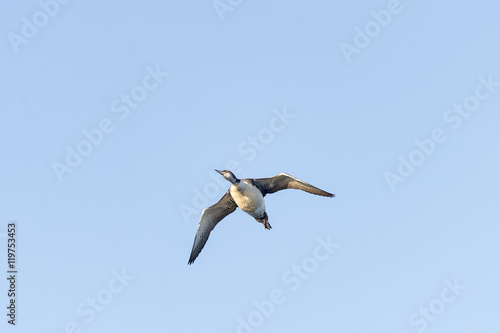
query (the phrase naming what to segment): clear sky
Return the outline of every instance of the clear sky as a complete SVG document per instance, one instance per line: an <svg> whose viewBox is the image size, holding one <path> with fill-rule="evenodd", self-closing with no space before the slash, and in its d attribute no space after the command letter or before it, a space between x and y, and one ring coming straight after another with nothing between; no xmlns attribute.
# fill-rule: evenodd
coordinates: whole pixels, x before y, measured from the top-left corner
<svg viewBox="0 0 500 333"><path fill-rule="evenodd" d="M0 282L1 332L370 332L496 332L500 330L499 160L500 124L500 3L496 1L249 1L245 0L195 1L28 1L3 3L1 12L0 141L0 265L4 278L7 274L8 221L16 223L16 298L8 297L9 281ZM187 265L201 210L219 200L229 186L214 170L229 168L240 178L261 178L285 172L337 195L332 199L291 190L266 196L270 232L239 209L218 224L194 265ZM7 323L7 305L15 300L17 328Z"/></svg>

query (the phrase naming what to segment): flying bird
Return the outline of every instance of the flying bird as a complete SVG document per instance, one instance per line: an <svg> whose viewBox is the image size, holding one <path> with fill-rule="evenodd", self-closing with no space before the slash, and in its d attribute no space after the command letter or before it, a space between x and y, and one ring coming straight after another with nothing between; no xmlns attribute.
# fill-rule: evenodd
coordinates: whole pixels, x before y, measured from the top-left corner
<svg viewBox="0 0 500 333"><path fill-rule="evenodd" d="M237 206L238 207L264 225L265 229L271 229L266 211L264 196L285 189L299 189L312 194L328 197L334 197L335 195L320 189L290 175L285 173L281 173L274 177L254 179L239 179L229 170L216 171L232 184L229 189L221 199L215 204L203 210L196 233L192 250L188 264L192 264L201 252L207 241L210 233L218 223L228 215L235 211Z"/></svg>

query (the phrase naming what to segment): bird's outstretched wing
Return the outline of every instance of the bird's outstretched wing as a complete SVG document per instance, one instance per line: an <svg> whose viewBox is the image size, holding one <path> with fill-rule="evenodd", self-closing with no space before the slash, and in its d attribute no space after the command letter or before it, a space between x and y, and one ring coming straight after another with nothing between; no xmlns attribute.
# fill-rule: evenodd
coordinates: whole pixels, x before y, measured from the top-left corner
<svg viewBox="0 0 500 333"><path fill-rule="evenodd" d="M189 264L193 263L205 245L208 239L210 233L221 220L231 213L234 212L237 206L228 190L225 195L215 204L203 210L196 233L192 250L188 263Z"/></svg>
<svg viewBox="0 0 500 333"><path fill-rule="evenodd" d="M263 195L264 196L269 193L274 193L281 190L288 189L299 189L312 194L319 195L327 197L334 197L335 195L320 189L288 174L284 173L280 173L279 175L273 177L265 178L254 179L254 185L259 188Z"/></svg>

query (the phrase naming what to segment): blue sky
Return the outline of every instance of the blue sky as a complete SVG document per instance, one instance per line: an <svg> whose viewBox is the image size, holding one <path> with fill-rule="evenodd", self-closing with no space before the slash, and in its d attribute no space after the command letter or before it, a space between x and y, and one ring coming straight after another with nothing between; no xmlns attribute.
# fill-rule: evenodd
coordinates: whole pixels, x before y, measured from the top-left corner
<svg viewBox="0 0 500 333"><path fill-rule="evenodd" d="M16 327L7 323L8 281L1 282L2 332L256 332L490 332L499 330L499 196L500 48L494 38L500 34L499 4L493 1L431 2L417 1L327 1L307 2L226 0L198 2L93 2L44 0L4 3L1 14L1 88L0 239L2 270L7 277L7 224L13 220L17 226ZM283 171L337 195L332 199L286 190L266 197L271 232L239 209L218 224L194 265L187 264L201 210L219 200L229 186L213 169L231 168L239 178L270 177Z"/></svg>

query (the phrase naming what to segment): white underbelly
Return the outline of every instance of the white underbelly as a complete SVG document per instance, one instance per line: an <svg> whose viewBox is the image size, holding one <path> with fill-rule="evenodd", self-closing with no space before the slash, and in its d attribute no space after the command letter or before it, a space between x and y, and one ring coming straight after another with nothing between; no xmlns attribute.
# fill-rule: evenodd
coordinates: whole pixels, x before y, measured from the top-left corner
<svg viewBox="0 0 500 333"><path fill-rule="evenodd" d="M265 205L263 197L260 191L255 187L241 182L238 186L232 185L230 189L231 195L240 209L254 217L259 217L263 215L265 211Z"/></svg>

